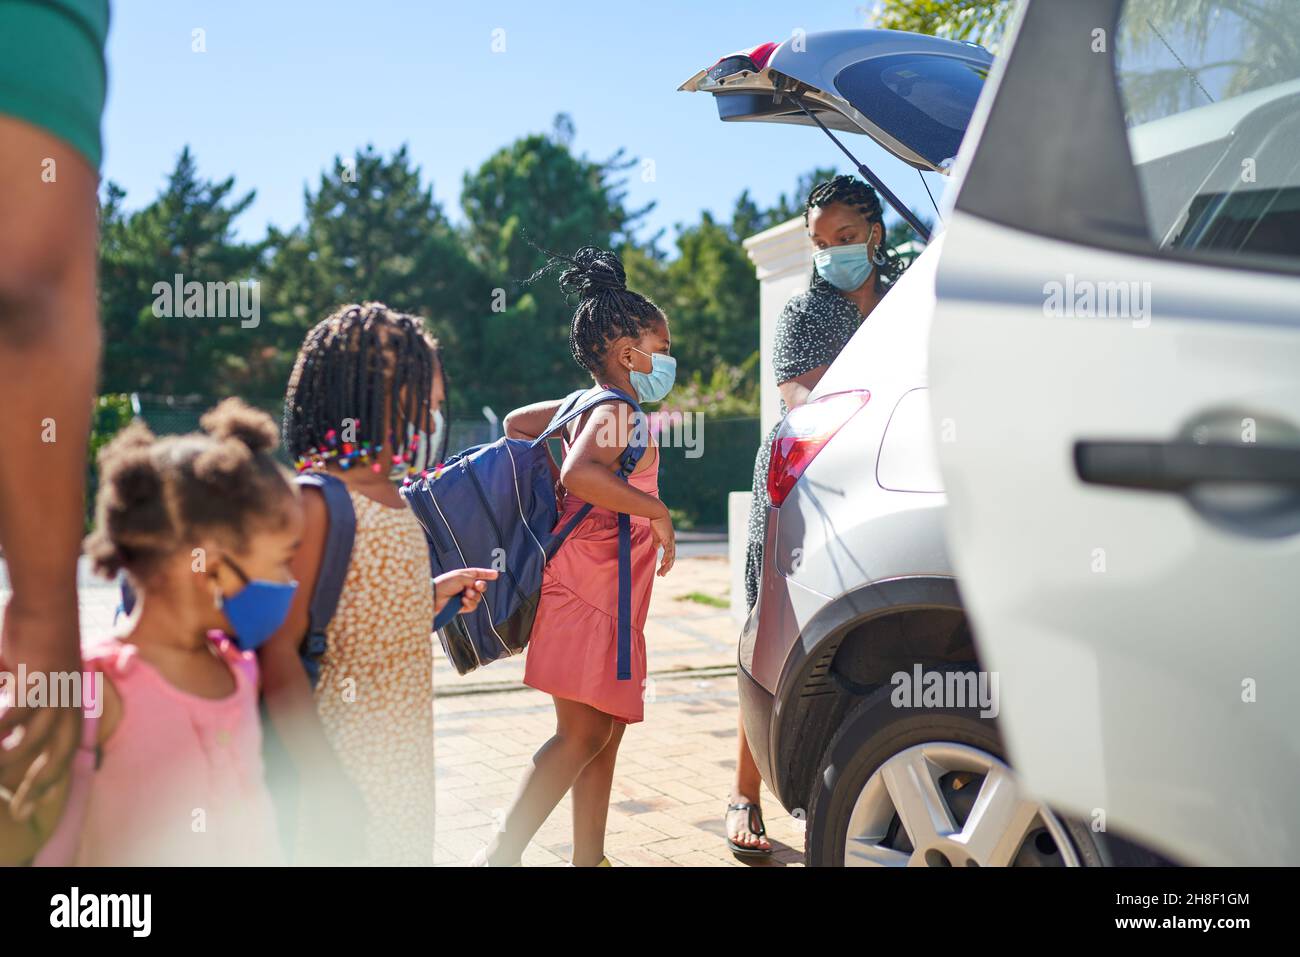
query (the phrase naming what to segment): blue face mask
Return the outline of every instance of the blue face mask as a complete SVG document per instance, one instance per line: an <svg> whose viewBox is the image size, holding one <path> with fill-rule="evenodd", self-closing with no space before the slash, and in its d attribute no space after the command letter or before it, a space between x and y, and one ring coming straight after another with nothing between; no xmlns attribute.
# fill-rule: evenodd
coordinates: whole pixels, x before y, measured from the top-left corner
<svg viewBox="0 0 1300 957"><path fill-rule="evenodd" d="M649 354L633 347L636 351L651 358L652 368L651 373L643 373L636 370L630 370L630 379L639 400L643 402L654 402L663 399L671 390L675 382L676 362L675 358L664 354Z"/></svg>
<svg viewBox="0 0 1300 957"><path fill-rule="evenodd" d="M829 283L841 291L850 292L860 288L872 274L874 266L866 243L830 247L814 254L813 259L818 274Z"/></svg>
<svg viewBox="0 0 1300 957"><path fill-rule="evenodd" d="M220 595L217 604L233 630L235 643L241 650L252 651L264 643L286 620L298 582L284 583L265 580L250 580L244 572L227 559L231 568L245 583L243 588L231 596Z"/></svg>

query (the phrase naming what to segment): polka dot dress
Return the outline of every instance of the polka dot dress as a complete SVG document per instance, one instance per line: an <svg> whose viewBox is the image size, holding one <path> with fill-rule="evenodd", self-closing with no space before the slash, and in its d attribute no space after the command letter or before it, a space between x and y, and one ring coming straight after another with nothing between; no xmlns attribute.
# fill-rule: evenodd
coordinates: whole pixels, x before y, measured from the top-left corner
<svg viewBox="0 0 1300 957"><path fill-rule="evenodd" d="M786 305L777 323L774 346L773 368L778 385L788 382L820 366L831 364L860 325L861 317L856 305L819 277L815 275L809 289L792 297ZM769 502L767 490L767 472L771 446L779 422L764 440L755 461L752 499L748 525L745 578L747 607L752 609L757 599ZM783 419L787 411L783 400L780 413Z"/></svg>
<svg viewBox="0 0 1300 957"><path fill-rule="evenodd" d="M428 551L423 531L409 509L386 506L354 491L349 492L358 519L352 557L334 617L327 630L327 645L314 698L327 736L345 770L361 790L368 812L366 827L367 865L432 865L434 837L433 604Z"/></svg>

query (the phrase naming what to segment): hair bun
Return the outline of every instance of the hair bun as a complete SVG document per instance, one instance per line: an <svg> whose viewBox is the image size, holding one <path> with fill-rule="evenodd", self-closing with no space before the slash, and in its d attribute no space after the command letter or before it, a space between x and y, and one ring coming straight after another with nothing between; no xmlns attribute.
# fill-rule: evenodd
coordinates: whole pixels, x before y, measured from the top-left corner
<svg viewBox="0 0 1300 957"><path fill-rule="evenodd" d="M143 421L136 419L126 426L99 452L98 460L101 476L112 476L111 506L129 509L160 499L163 493L163 480L153 455L157 440L153 433Z"/></svg>
<svg viewBox="0 0 1300 957"><path fill-rule="evenodd" d="M570 260L572 266L564 271L559 278L560 287L567 291L574 291L587 298L608 290L620 291L626 289L626 274L619 257L611 251L592 246L584 246L574 253Z"/></svg>
<svg viewBox="0 0 1300 957"><path fill-rule="evenodd" d="M271 417L266 413L250 406L241 400L233 397L226 399L200 418L200 425L204 432L218 440L235 439L255 454L273 450L279 443L278 431Z"/></svg>
<svg viewBox="0 0 1300 957"><path fill-rule="evenodd" d="M127 563L129 550L134 547L151 547L170 533L171 525L165 500L165 482L155 455L157 440L145 423L138 418L126 426L100 450L98 457L100 484L96 507L97 517L95 530L85 539L84 549L96 573L113 578Z"/></svg>

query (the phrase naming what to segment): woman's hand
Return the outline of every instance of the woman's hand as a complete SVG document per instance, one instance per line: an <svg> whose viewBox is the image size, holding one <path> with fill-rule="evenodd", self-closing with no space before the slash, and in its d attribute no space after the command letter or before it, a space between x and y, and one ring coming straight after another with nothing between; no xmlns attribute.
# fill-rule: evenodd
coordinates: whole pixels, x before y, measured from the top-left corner
<svg viewBox="0 0 1300 957"><path fill-rule="evenodd" d="M815 388L829 368L829 364L822 364L794 378L778 384L778 389L787 411L792 410L806 404Z"/></svg>
<svg viewBox="0 0 1300 957"><path fill-rule="evenodd" d="M461 595L461 614L467 614L475 610L480 603L488 581L497 579L499 574L495 569L477 568L464 568L445 573L434 578L435 602L435 615L441 612L447 602L457 595Z"/></svg>
<svg viewBox="0 0 1300 957"><path fill-rule="evenodd" d="M665 508L664 514L660 517L651 519L650 527L655 545L663 549L663 555L656 575L661 577L667 574L675 562L675 532L670 515Z"/></svg>
<svg viewBox="0 0 1300 957"><path fill-rule="evenodd" d="M0 801L6 802L16 821L25 822L31 817L37 805L65 776L80 741L82 714L80 707L23 707L8 699L0 700ZM4 614L4 642L5 658L0 667L14 673L23 664L29 674L70 674L82 672L75 606L66 614L28 615L16 609L12 601ZM23 734L6 743L19 727Z"/></svg>

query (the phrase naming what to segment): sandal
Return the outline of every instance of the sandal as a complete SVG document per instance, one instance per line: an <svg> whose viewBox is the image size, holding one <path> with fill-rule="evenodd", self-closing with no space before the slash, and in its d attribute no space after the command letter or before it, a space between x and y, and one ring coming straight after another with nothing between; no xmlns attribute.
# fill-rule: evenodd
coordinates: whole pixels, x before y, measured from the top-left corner
<svg viewBox="0 0 1300 957"><path fill-rule="evenodd" d="M748 810L747 827L748 831L758 837L765 837L766 833L760 807L757 803L749 802L727 804L727 811L724 815L724 829L727 828L727 820L731 812ZM732 853L740 857L761 858L770 857L773 848L751 847L744 846L733 841L728 829L727 844Z"/></svg>

